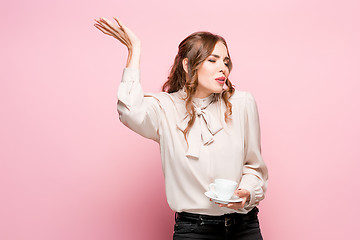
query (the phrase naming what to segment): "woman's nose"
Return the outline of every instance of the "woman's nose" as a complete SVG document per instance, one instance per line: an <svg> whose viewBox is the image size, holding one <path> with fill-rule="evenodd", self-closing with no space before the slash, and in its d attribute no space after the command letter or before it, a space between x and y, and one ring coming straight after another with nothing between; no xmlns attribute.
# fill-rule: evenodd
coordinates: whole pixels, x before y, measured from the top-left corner
<svg viewBox="0 0 360 240"><path fill-rule="evenodd" d="M224 65L223 63L220 67L220 71L224 73L224 75L227 67L225 64Z"/></svg>
<svg viewBox="0 0 360 240"><path fill-rule="evenodd" d="M221 71L225 72L225 71L227 67L225 64L226 63L221 63L220 67Z"/></svg>

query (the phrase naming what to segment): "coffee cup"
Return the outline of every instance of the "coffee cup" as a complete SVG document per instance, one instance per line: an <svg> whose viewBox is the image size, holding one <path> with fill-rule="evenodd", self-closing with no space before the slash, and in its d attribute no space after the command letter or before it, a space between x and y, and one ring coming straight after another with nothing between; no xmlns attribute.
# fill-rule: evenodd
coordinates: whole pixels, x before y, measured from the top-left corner
<svg viewBox="0 0 360 240"><path fill-rule="evenodd" d="M225 179L215 179L214 183L211 183L209 186L210 191L211 191L217 195L217 199L218 198L225 200L230 200L233 195L238 185L237 182L231 180Z"/></svg>

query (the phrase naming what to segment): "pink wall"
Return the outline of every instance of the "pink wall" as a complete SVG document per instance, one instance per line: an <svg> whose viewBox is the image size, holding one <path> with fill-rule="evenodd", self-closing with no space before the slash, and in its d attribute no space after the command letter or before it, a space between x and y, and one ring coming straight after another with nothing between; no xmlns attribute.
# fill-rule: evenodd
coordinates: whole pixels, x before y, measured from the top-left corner
<svg viewBox="0 0 360 240"><path fill-rule="evenodd" d="M158 144L132 132L119 122L116 110L116 92L127 57L126 49L120 42L102 33L93 26L94 18L116 16L140 37L143 46L141 67L143 87L146 92L158 91L165 80L180 41L192 32L206 30L222 35L227 40L235 68L230 76L237 89L253 92L257 101L261 120L263 157L269 168L269 186L266 198L261 203L259 216L264 239L272 240L335 239L356 239L360 225L358 220L360 195L358 189L360 117L359 112L360 20L358 16L359 1L282 0L268 1L169 1L38 1L8 1L1 6L1 63L0 186L0 240L60 240L171 239L173 230L174 216L166 201Z"/></svg>

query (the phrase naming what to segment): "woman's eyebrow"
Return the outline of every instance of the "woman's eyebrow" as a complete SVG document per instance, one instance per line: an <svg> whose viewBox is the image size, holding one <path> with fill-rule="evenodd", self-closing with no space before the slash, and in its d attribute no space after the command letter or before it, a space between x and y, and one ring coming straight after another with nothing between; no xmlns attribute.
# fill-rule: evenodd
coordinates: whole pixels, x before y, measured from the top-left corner
<svg viewBox="0 0 360 240"><path fill-rule="evenodd" d="M213 56L217 58L220 58L220 56L215 54L211 54L210 56ZM223 59L225 60L229 60L229 57L227 56Z"/></svg>

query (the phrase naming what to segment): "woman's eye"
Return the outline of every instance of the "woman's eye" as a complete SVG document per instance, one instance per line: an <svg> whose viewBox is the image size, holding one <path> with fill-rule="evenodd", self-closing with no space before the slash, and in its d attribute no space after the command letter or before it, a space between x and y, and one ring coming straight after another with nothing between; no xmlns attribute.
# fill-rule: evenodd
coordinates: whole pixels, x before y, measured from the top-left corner
<svg viewBox="0 0 360 240"><path fill-rule="evenodd" d="M216 62L217 61L211 59L208 61L212 62ZM229 66L229 63L228 62L223 64L227 65L225 66Z"/></svg>

